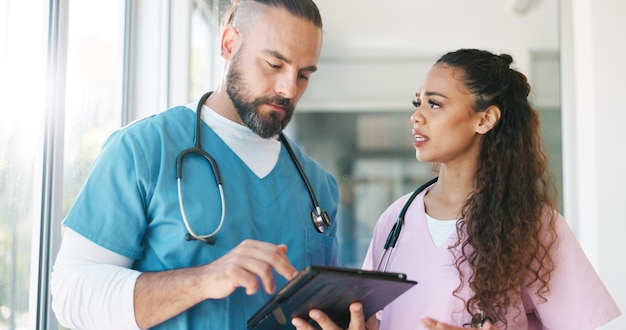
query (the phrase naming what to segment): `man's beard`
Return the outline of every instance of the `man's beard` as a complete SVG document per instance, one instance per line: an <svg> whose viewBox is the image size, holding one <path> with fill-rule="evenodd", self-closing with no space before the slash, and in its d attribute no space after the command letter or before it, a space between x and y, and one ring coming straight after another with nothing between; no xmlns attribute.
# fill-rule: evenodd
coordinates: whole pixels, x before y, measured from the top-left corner
<svg viewBox="0 0 626 330"><path fill-rule="evenodd" d="M263 138L269 138L275 136L283 130L289 122L294 112L294 107L290 99L277 96L269 97L262 97L250 99L248 89L239 69L239 55L243 49L241 49L232 60L226 81L226 91L244 124L257 134ZM282 121L278 113L272 111L268 116L263 116L259 113L258 107L264 104L274 104L282 107L285 111Z"/></svg>

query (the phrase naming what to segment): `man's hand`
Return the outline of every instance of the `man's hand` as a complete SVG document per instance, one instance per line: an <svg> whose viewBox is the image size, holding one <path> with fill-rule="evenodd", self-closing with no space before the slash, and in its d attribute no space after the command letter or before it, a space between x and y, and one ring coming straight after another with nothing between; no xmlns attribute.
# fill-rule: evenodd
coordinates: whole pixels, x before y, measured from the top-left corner
<svg viewBox="0 0 626 330"><path fill-rule="evenodd" d="M134 296L135 319L140 328L150 328L173 317L207 299L219 299L229 296L237 287L243 287L248 295L256 293L262 283L265 291L271 294L276 290L272 269L288 280L292 279L298 271L290 263L286 255L287 249L286 245L276 245L259 241L247 240L242 242L222 257L209 264L201 266L158 272L145 272L138 277L135 285Z"/></svg>
<svg viewBox="0 0 626 330"><path fill-rule="evenodd" d="M286 279L291 280L298 271L290 263L286 255L287 249L285 245L275 245L261 241L245 240L223 257L203 267L207 278L205 283L207 290L207 298L219 299L228 296L238 287L243 287L249 295L256 293L259 289L259 279L268 294L272 294L276 289L272 268Z"/></svg>

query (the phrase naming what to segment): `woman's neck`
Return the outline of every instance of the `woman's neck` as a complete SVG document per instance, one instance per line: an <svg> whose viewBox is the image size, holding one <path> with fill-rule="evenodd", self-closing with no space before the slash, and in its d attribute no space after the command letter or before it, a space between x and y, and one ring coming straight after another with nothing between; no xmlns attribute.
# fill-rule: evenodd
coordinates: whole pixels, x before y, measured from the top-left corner
<svg viewBox="0 0 626 330"><path fill-rule="evenodd" d="M466 170L460 171L449 171L445 166L441 166L439 173L439 177L437 183L428 192L424 198L425 209L428 214L435 218L442 219L459 219L461 216L461 211L467 199L474 189L473 174Z"/></svg>

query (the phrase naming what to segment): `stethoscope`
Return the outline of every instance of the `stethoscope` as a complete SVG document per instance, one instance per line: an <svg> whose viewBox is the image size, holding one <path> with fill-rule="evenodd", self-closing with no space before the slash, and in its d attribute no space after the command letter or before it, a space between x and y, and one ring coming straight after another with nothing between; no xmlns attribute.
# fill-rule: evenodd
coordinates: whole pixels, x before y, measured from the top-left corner
<svg viewBox="0 0 626 330"><path fill-rule="evenodd" d="M399 214L395 223L389 233L386 241L384 246L384 250L376 266L376 270L385 272L387 268L391 255L399 237L404 222L404 218L408 209L412 203L415 198L423 191L428 187L437 182L438 178L439 177L435 177L422 185L414 191L404 205Z"/></svg>
<svg viewBox="0 0 626 330"><path fill-rule="evenodd" d="M194 137L194 146L181 152L177 158L177 182L179 205L184 223L188 232L185 237L186 241L197 240L211 245L215 244L215 237L219 232L224 224L225 214L225 201L221 176L216 162L212 156L202 149L201 142L201 111L204 104L212 92L208 92L203 95L198 103L196 111L196 121ZM189 224L184 207L181 184L182 178L184 158L191 154L199 155L209 162L214 174L219 191L221 204L221 215L219 223L217 227L212 233L205 235L200 235L194 232ZM291 146L282 132L279 135L279 140L283 143L306 186L310 196L313 206L311 213L312 222L316 230L320 233L324 233L324 227L331 226L331 221L326 211L321 208L310 182Z"/></svg>
<svg viewBox="0 0 626 330"><path fill-rule="evenodd" d="M413 192L404 205L399 214L395 223L389 233L384 246L384 250L376 266L376 270L385 272L387 268L392 252L395 247L401 231L406 213L415 198L424 190L438 181L438 177L435 177L422 185ZM480 312L473 315L470 324L464 324L464 326L469 326L473 328L481 328L483 324L487 321L494 323L493 319L482 312Z"/></svg>

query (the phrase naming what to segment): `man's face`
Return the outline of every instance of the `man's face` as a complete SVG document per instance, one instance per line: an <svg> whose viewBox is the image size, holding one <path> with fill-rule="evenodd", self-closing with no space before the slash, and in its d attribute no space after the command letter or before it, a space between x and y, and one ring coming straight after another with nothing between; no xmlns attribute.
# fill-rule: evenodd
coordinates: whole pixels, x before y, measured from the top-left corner
<svg viewBox="0 0 626 330"><path fill-rule="evenodd" d="M315 71L321 48L321 30L312 23L293 16L283 9L275 8L267 8L263 17L243 38L243 43L231 59L226 71L225 88L242 122L261 137L268 138L275 136L286 127L293 115L295 107L307 87L310 75Z"/></svg>
<svg viewBox="0 0 626 330"><path fill-rule="evenodd" d="M268 138L275 136L285 128L293 116L294 106L291 99L283 97L279 95L253 97L251 89L247 84L241 71L241 66L240 61L242 48L233 58L231 62L226 81L226 91L239 115L244 124L261 137ZM278 111L260 111L262 105L271 105L277 108L282 108Z"/></svg>

